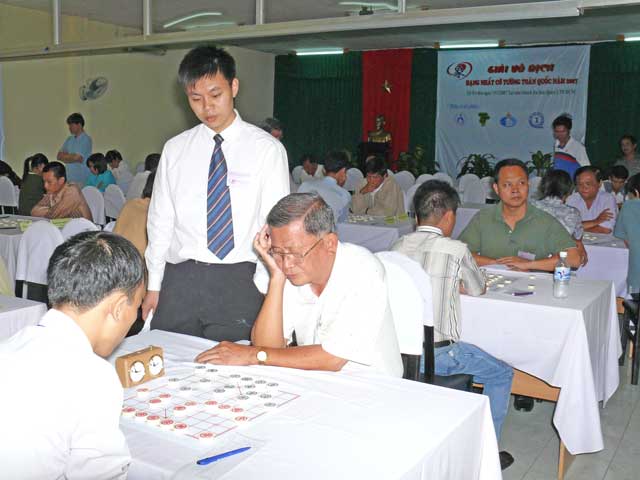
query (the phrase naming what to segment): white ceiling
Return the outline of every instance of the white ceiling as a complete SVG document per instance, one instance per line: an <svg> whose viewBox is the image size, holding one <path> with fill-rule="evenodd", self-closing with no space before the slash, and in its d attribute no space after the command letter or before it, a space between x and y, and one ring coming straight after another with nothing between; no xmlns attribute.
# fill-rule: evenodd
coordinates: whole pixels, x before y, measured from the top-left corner
<svg viewBox="0 0 640 480"><path fill-rule="evenodd" d="M583 16L555 19L451 24L431 26L353 30L336 32L233 39L224 43L236 45L279 54L302 48L341 47L354 50L430 46L436 42L455 41L504 40L508 45L610 41L620 34L640 33L640 1L634 6L592 9L585 9ZM183 27L200 23L232 21L239 24L253 24L255 20L255 0L153 0L153 33L179 31ZM139 27L142 22L142 1L136 0L61 0L62 13L129 27ZM339 5L338 0L265 0L265 23L344 17L357 12L360 7ZM543 0L406 0L408 12L427 8L431 10L450 8L511 4L515 2L535 4ZM0 0L0 2L28 8L51 10L51 0ZM177 25L168 30L161 27L166 23L192 14L219 11L224 15L203 17ZM397 4L396 0L385 0L378 3ZM376 11L375 17L386 15L383 11ZM210 38L216 39L214 29Z"/></svg>

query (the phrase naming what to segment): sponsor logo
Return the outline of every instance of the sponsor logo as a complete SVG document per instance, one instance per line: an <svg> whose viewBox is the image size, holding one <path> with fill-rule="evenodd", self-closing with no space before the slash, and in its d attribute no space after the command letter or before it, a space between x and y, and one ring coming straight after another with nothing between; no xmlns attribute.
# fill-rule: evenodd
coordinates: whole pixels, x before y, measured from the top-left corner
<svg viewBox="0 0 640 480"><path fill-rule="evenodd" d="M463 79L469 76L473 70L473 65L469 62L454 62L448 66L446 71L448 75L455 77L457 79Z"/></svg>
<svg viewBox="0 0 640 480"><path fill-rule="evenodd" d="M514 127L517 123L517 119L508 112L507 112L505 116L500 119L499 123L504 127L511 128L509 127Z"/></svg>
<svg viewBox="0 0 640 480"><path fill-rule="evenodd" d="M479 122L482 127L486 126L487 121L491 118L489 114L486 112L479 112L478 114L478 118Z"/></svg>
<svg viewBox="0 0 640 480"><path fill-rule="evenodd" d="M465 125L466 119L463 113L459 113L454 116L454 121L456 125L461 126L461 127Z"/></svg>
<svg viewBox="0 0 640 480"><path fill-rule="evenodd" d="M544 126L544 115L540 112L534 112L529 116L528 121L529 125L533 128L543 128Z"/></svg>

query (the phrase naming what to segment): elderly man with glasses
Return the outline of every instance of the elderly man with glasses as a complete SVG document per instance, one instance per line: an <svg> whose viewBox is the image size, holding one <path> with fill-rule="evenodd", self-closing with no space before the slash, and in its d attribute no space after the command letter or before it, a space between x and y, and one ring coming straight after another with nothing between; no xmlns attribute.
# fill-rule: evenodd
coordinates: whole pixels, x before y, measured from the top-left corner
<svg viewBox="0 0 640 480"><path fill-rule="evenodd" d="M403 371L393 320L388 301L384 267L368 250L358 246L340 242L337 237L332 209L316 193L290 194L280 200L269 213L266 226L256 236L254 247L268 268L270 275L268 291L251 333L252 346L224 342L200 354L195 361L220 364L239 365L263 364L303 369L333 371L365 368L400 377ZM297 346L291 346L295 335Z"/></svg>

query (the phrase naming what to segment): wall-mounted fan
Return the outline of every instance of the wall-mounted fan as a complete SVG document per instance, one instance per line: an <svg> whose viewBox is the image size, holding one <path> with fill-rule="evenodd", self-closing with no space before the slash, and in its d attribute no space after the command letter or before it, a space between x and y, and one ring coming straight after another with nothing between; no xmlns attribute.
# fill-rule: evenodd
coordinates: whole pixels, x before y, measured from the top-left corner
<svg viewBox="0 0 640 480"><path fill-rule="evenodd" d="M81 87L79 92L81 100L85 101L90 100L94 100L98 98L103 95L106 91L108 87L108 79L104 77L98 77L96 78L87 80L85 84Z"/></svg>

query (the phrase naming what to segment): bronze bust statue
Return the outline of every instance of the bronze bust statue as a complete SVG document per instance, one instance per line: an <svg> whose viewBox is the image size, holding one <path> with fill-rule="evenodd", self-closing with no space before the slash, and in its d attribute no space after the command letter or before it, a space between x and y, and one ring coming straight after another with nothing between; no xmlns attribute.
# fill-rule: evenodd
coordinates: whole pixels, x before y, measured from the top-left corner
<svg viewBox="0 0 640 480"><path fill-rule="evenodd" d="M392 138L390 133L384 129L385 124L385 120L384 115L377 115L375 121L376 131L368 131L368 141L375 143L391 143Z"/></svg>

